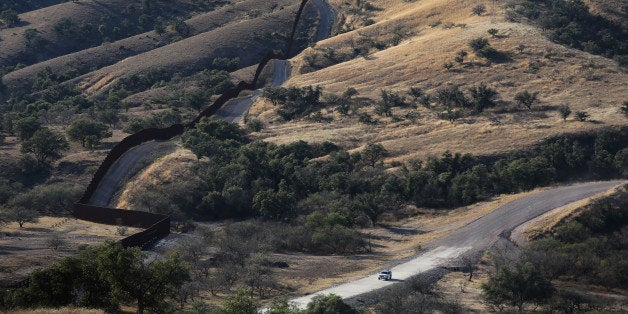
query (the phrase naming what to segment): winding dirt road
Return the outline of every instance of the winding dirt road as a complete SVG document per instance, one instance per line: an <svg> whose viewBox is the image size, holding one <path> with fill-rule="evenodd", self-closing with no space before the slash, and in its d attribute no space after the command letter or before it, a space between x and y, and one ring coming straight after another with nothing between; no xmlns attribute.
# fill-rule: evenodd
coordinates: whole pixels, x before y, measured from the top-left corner
<svg viewBox="0 0 628 314"><path fill-rule="evenodd" d="M590 182L555 188L529 195L502 205L483 217L473 221L443 238L429 244L428 251L411 260L391 268L393 275L393 281L380 281L375 274L353 281L342 284L302 297L290 300L303 309L315 295L333 293L345 299L353 297L380 289L419 274L448 264L465 254L469 254L482 251L488 248L502 236L508 236L513 229L526 222L554 209L607 191L622 184L626 184L628 181L609 181L605 182Z"/></svg>
<svg viewBox="0 0 628 314"><path fill-rule="evenodd" d="M235 123L240 121L255 101L261 94L261 90L254 90L253 95L246 97L232 100L226 103L213 117L225 120L229 122ZM319 12L319 23L317 27L316 42L323 40L330 37L335 18L335 13L329 4L324 0L312 0L312 3ZM280 86L289 78L290 68L289 62L285 60L275 60L273 63L273 78L271 86L275 87Z"/></svg>
<svg viewBox="0 0 628 314"><path fill-rule="evenodd" d="M89 202L90 205L105 207L109 205L115 194L122 185L126 182L141 163L151 154L158 151L159 148L167 146L172 144L166 142L150 141L137 146L127 152L120 158L116 162L107 173L92 196Z"/></svg>
<svg viewBox="0 0 628 314"><path fill-rule="evenodd" d="M116 193L130 177L132 170L137 169L148 154L154 153L160 145L166 145L161 142L152 141L141 144L124 154L112 167L99 185L88 204L99 206L108 206ZM261 94L261 90L255 90L251 96L232 100L226 103L214 116L229 122L239 122L255 100ZM320 20L317 30L316 40L318 41L326 38L330 36L335 14L329 5L325 0L312 0L312 2L319 12ZM273 64L273 79L272 86L280 86L289 78L289 62L284 60L276 60Z"/></svg>

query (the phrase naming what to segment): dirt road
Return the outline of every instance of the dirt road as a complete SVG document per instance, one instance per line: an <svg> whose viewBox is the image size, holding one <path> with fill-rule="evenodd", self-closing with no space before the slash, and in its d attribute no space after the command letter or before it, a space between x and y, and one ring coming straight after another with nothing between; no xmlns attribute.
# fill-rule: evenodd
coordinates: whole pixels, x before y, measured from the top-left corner
<svg viewBox="0 0 628 314"><path fill-rule="evenodd" d="M96 191L90 200L89 204L100 206L108 206L115 194L131 176L134 168L141 167L141 162L150 154L154 152L161 145L159 142L151 141L140 145L132 149L123 155L113 166L99 185ZM214 116L229 122L238 122L248 110L257 97L261 94L261 90L255 90L251 96L245 98L235 99L224 105ZM329 5L323 0L312 0L319 13L321 19L317 30L317 41L327 38L331 33L334 17L334 13ZM274 65L274 73L272 86L280 86L289 78L289 62L282 60L275 60Z"/></svg>
<svg viewBox="0 0 628 314"><path fill-rule="evenodd" d="M251 96L231 100L224 105L213 117L234 123L239 122L262 92L256 89ZM316 42L323 40L329 37L334 23L335 14L329 4L324 0L313 0L312 3L318 11L320 20L317 29ZM285 60L275 60L273 63L273 78L271 86L275 87L280 86L289 78L290 68L289 62Z"/></svg>
<svg viewBox="0 0 628 314"><path fill-rule="evenodd" d="M324 0L312 0L312 4L315 6L319 13L319 24L317 30L316 42L326 39L331 36L332 28L334 24L335 14L333 10L329 4Z"/></svg>
<svg viewBox="0 0 628 314"><path fill-rule="evenodd" d="M516 227L550 210L599 194L624 183L628 181L610 181L606 182L591 182L556 188L532 194L502 205L490 213L476 220L457 230L448 236L430 243L428 251L411 260L391 268L393 275L393 281L380 281L375 274L360 279L335 286L310 295L290 300L302 308L316 295L334 293L346 299L389 286L418 274L452 262L463 254L481 251L485 250L501 236L506 236Z"/></svg>
<svg viewBox="0 0 628 314"><path fill-rule="evenodd" d="M152 160L148 157L152 154L158 154L159 150L175 145L169 142L150 141L137 146L127 152L120 158L116 162L107 173L90 199L89 204L99 206L105 207L109 205L115 194L134 173L141 167L143 162L150 163Z"/></svg>

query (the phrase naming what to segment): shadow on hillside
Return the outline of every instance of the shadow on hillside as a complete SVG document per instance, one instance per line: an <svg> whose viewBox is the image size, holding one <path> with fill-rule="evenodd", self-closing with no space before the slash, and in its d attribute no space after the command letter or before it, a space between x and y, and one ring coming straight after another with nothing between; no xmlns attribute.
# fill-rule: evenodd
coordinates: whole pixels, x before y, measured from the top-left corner
<svg viewBox="0 0 628 314"><path fill-rule="evenodd" d="M395 234L404 235L418 235L426 233L425 231L417 230L417 229L398 227L385 227L387 230Z"/></svg>

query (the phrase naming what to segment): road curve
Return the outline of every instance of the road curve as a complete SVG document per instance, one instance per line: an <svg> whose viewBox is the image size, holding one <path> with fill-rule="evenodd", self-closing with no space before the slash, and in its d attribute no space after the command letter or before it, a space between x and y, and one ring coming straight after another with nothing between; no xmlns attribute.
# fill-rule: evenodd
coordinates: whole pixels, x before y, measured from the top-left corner
<svg viewBox="0 0 628 314"><path fill-rule="evenodd" d="M105 207L109 205L115 194L132 173L133 169L136 169L139 164L144 161L145 157L156 151L161 147L169 145L169 142L150 141L141 144L128 151L117 160L107 173L90 199L88 204L98 206Z"/></svg>
<svg viewBox="0 0 628 314"><path fill-rule="evenodd" d="M108 206L118 189L123 187L125 181L129 179L129 174L132 169L136 168L143 158L155 150L160 144L155 141L150 141L139 145L125 153L111 168L99 185L89 202L90 205L101 206ZM251 96L232 100L226 103L214 116L229 122L238 122L248 110L257 97L261 94L261 90L255 90ZM325 0L311 0L319 12L320 20L317 30L316 40L318 41L326 38L331 34L334 18L334 12ZM289 78L289 62L282 60L275 60L274 64L273 79L272 86L280 86Z"/></svg>
<svg viewBox="0 0 628 314"><path fill-rule="evenodd" d="M502 205L486 215L472 222L443 238L428 244L428 251L411 260L391 268L394 280L388 281L380 281L375 274L353 281L342 284L302 297L289 300L303 309L315 295L334 293L345 299L353 297L380 289L443 265L450 263L464 253L469 253L482 251L490 247L500 236L505 235L518 226L545 213L554 209L607 191L628 181L605 181L584 183L550 189L532 194Z"/></svg>

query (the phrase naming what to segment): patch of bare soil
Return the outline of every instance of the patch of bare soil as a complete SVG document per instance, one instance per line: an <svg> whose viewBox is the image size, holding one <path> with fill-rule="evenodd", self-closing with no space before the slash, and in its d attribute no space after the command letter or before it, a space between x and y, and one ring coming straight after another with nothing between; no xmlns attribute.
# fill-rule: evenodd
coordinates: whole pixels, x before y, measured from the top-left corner
<svg viewBox="0 0 628 314"><path fill-rule="evenodd" d="M0 284L10 284L27 277L34 270L47 267L64 257L73 255L80 245L95 245L100 244L107 240L118 240L133 233L141 231L142 229L113 226L98 224L67 217L40 217L37 223L26 223L22 229L17 223L7 223L0 226L0 254L2 261L0 265Z"/></svg>

